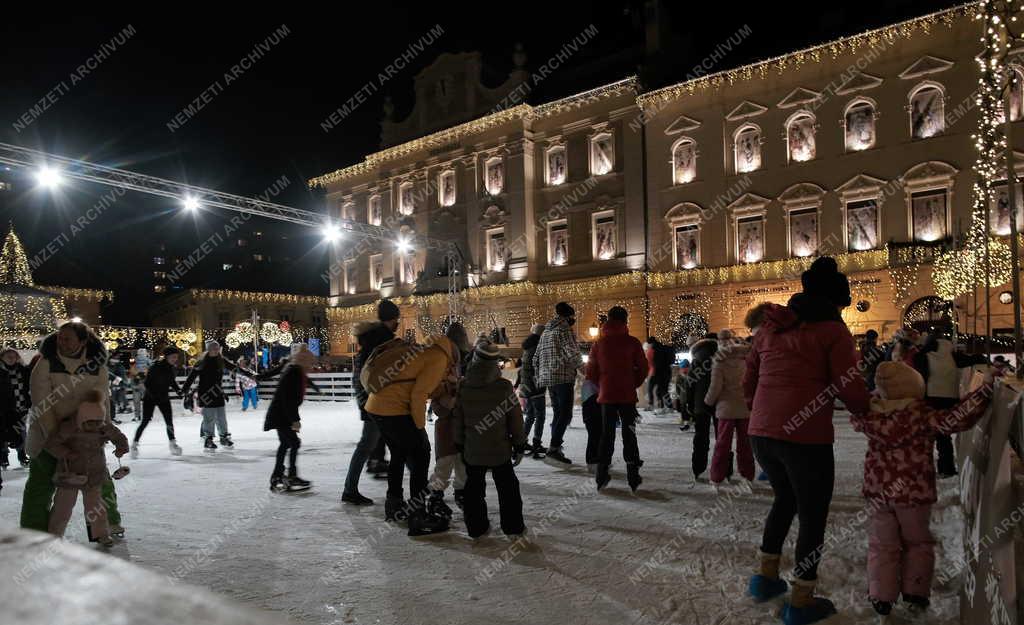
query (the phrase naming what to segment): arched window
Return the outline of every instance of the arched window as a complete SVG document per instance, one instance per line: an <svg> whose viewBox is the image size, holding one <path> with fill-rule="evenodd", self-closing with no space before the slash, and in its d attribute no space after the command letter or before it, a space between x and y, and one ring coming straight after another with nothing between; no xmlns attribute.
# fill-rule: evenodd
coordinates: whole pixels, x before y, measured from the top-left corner
<svg viewBox="0 0 1024 625"><path fill-rule="evenodd" d="M801 110L790 117L786 124L787 155L790 162L802 162L814 159L816 155L816 120L812 114Z"/></svg>
<svg viewBox="0 0 1024 625"><path fill-rule="evenodd" d="M487 160L484 167L485 175L485 188L490 195L498 195L504 190L504 177L503 160L499 157L494 157Z"/></svg>
<svg viewBox="0 0 1024 625"><path fill-rule="evenodd" d="M761 146L761 131L759 127L753 124L744 124L734 134L734 157L735 169L737 173L745 173L755 171L761 168L762 161Z"/></svg>
<svg viewBox="0 0 1024 625"><path fill-rule="evenodd" d="M945 127L944 110L944 92L941 86L932 82L925 82L918 86L910 92L908 106L911 137L917 139L928 138L942 133Z"/></svg>
<svg viewBox="0 0 1024 625"><path fill-rule="evenodd" d="M678 139L673 145L672 152L672 162L673 180L674 184L684 184L693 181L696 176L696 169L697 147L696 142L688 137Z"/></svg>
<svg viewBox="0 0 1024 625"><path fill-rule="evenodd" d="M858 151L868 149L874 146L876 140L875 123L875 114L876 108L873 102L865 98L859 98L850 103L847 107L844 114L845 144L848 151Z"/></svg>
<svg viewBox="0 0 1024 625"><path fill-rule="evenodd" d="M1011 121L1016 121L1024 117L1024 73L1019 66L1011 66L1012 72L1010 86L1010 117Z"/></svg>
<svg viewBox="0 0 1024 625"><path fill-rule="evenodd" d="M567 179L567 170L566 151L564 145L556 145L551 147L546 151L545 160L545 167L547 184L551 186L556 186L565 183Z"/></svg>

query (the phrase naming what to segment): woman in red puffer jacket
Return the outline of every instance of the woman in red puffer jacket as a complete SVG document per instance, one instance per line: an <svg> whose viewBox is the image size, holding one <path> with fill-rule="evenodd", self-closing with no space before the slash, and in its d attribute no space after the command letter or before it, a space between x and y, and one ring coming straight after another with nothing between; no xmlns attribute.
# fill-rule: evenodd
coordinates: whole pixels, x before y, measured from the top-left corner
<svg viewBox="0 0 1024 625"><path fill-rule="evenodd" d="M786 592L786 583L777 576L782 548L794 517L799 517L794 586L790 601L784 606L783 621L809 623L826 617L836 610L829 600L813 597L834 483L833 429L832 420L835 398L840 398L851 412L858 414L868 411L870 397L858 366L856 349L852 336L840 316L840 310L851 303L849 284L833 258L821 257L801 277L803 292L792 296L787 307L772 305L765 313L764 322L753 341L744 378L744 394L752 410L748 430L755 457L767 473L774 492L773 505L766 520L761 549L761 570L750 581L750 592L757 600L767 600Z"/></svg>

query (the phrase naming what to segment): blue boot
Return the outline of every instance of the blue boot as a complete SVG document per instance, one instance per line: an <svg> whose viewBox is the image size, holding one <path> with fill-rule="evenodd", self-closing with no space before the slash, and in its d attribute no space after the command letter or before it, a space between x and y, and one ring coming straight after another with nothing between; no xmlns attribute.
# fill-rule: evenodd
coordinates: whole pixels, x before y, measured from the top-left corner
<svg viewBox="0 0 1024 625"><path fill-rule="evenodd" d="M813 596L816 581L795 580L790 601L784 604L781 615L784 625L807 625L823 620L837 613L836 608L830 600Z"/></svg>
<svg viewBox="0 0 1024 625"><path fill-rule="evenodd" d="M785 593L787 589L787 583L779 577L779 568L781 555L760 552L760 567L759 572L751 577L748 586L748 592L755 602L760 603L769 601Z"/></svg>

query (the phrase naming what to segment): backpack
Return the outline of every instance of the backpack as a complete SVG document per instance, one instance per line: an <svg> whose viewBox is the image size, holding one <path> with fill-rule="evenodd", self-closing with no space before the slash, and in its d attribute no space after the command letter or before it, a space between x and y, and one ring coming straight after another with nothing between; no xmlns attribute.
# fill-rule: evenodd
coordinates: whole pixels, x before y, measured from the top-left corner
<svg viewBox="0 0 1024 625"><path fill-rule="evenodd" d="M360 373L360 381L363 387L368 394L378 393L390 384L397 383L414 383L415 378L402 378L403 371L419 353L423 352L427 346L420 345L395 337L375 347L364 363Z"/></svg>

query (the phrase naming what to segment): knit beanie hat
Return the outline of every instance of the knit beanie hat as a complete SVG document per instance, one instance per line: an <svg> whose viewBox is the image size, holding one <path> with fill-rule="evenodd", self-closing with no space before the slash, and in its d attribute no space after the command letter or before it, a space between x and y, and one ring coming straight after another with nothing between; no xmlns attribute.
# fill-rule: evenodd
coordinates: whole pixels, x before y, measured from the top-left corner
<svg viewBox="0 0 1024 625"><path fill-rule="evenodd" d="M534 324L531 329L531 334L541 335L544 331L545 327L543 324Z"/></svg>
<svg viewBox="0 0 1024 625"><path fill-rule="evenodd" d="M556 314L560 317L571 317L575 316L575 311L572 306L565 302L559 302L555 307Z"/></svg>
<svg viewBox="0 0 1024 625"><path fill-rule="evenodd" d="M207 351L215 347L220 347L220 344L215 340L211 339L204 342L204 349Z"/></svg>
<svg viewBox="0 0 1024 625"><path fill-rule="evenodd" d="M883 399L923 399L925 394L925 383L921 374L913 368L902 362L886 361L879 364L876 370L875 377L876 388Z"/></svg>
<svg viewBox="0 0 1024 625"><path fill-rule="evenodd" d="M851 303L851 298L849 282L846 276L839 272L835 259L826 256L816 259L807 271L800 276L804 294L825 298L837 307L848 307Z"/></svg>
<svg viewBox="0 0 1024 625"><path fill-rule="evenodd" d="M390 300L385 299L380 302L377 309L377 316L379 321L385 322L399 319L401 315L399 307Z"/></svg>
<svg viewBox="0 0 1024 625"><path fill-rule="evenodd" d="M489 360L497 360L500 355L500 351L496 345L487 340L482 341L478 341L474 349L475 356L480 359Z"/></svg>

